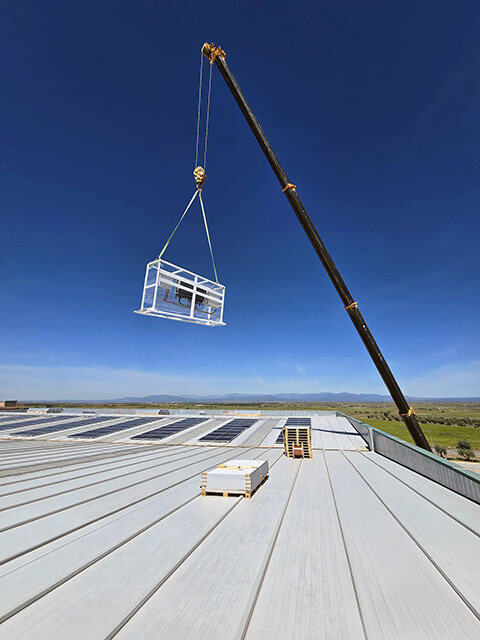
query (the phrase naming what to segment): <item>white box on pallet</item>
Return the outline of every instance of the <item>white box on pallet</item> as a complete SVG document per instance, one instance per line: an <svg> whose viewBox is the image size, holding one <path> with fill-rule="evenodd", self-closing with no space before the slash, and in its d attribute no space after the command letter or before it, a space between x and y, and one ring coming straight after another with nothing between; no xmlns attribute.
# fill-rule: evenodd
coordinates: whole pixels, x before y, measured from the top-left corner
<svg viewBox="0 0 480 640"><path fill-rule="evenodd" d="M209 493L222 493L241 494L249 497L268 475L268 461L264 460L254 460L234 459L221 464L215 468L202 473L202 485L201 483L202 494Z"/></svg>

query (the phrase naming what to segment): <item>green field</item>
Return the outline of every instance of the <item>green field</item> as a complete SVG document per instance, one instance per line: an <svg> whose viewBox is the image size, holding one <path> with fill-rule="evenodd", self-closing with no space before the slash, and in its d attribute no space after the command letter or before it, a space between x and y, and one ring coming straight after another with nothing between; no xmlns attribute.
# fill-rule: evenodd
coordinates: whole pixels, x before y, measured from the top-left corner
<svg viewBox="0 0 480 640"><path fill-rule="evenodd" d="M422 429L432 447L436 444L444 446L450 449L456 449L458 440L465 439L469 441L473 449L480 450L480 403L422 403L414 407ZM393 405L376 403L368 404L359 404L343 405L342 412L365 422L379 429L409 442L413 442L408 431L399 417ZM453 451L449 453L449 457L456 457Z"/></svg>
<svg viewBox="0 0 480 640"><path fill-rule="evenodd" d="M480 428L475 427L448 426L430 423L426 424L420 423L427 439L432 446L436 444L442 445L448 448L456 448L457 440L464 439L469 441L473 449L480 449ZM400 423L394 423L387 421L369 419L368 424L408 442L413 442L412 438L404 425Z"/></svg>

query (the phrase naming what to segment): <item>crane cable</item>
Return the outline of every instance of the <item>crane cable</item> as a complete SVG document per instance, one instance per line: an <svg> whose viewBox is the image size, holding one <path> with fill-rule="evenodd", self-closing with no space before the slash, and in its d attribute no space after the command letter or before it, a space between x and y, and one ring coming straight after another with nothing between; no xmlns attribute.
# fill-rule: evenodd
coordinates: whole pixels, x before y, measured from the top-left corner
<svg viewBox="0 0 480 640"><path fill-rule="evenodd" d="M212 246L209 233L206 216L203 202L201 190L197 190L199 194L200 205L202 211L205 228L210 251L215 278L216 283L219 284L217 272L214 258Z"/></svg>
<svg viewBox="0 0 480 640"><path fill-rule="evenodd" d="M199 85L198 94L198 98L197 121L196 142L195 163L195 167L199 166L198 165L199 140L200 132L200 127L201 105L202 88L203 70L203 54L201 50L200 69Z"/></svg>
<svg viewBox="0 0 480 640"><path fill-rule="evenodd" d="M203 70L203 62L204 58L203 49L201 51L199 82L198 98L197 119L196 139L195 158L195 168L199 167L198 163L200 142L201 106L202 102ZM212 64L210 64L206 113L205 132L203 145L204 149L203 164L203 169L206 170L208 138L209 126L211 98L212 74Z"/></svg>
<svg viewBox="0 0 480 640"><path fill-rule="evenodd" d="M199 189L196 189L186 208L182 214L177 224L167 240L157 259L160 260L167 248L171 240L179 227L185 216L188 211L199 193Z"/></svg>
<svg viewBox="0 0 480 640"><path fill-rule="evenodd" d="M212 262L216 283L219 284L215 261L207 221L202 195L203 186L206 176L205 170L207 158L207 150L211 100L212 72L213 65L210 64L206 113L204 144L204 156L203 167L198 165L200 133L201 110L202 98L203 72L203 60L204 56L201 49L200 71L198 96L197 123L194 176L196 183L196 189L181 217L165 244L157 259L160 260L167 248L170 242L197 196L199 196L200 205Z"/></svg>

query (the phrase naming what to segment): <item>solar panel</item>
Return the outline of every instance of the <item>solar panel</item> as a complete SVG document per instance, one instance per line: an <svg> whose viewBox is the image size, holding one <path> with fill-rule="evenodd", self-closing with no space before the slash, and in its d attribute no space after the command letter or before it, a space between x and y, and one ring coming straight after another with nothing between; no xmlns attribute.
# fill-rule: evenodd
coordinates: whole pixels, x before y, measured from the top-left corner
<svg viewBox="0 0 480 640"><path fill-rule="evenodd" d="M79 427L114 419L111 417L104 416L102 417L87 418L80 420L68 420L62 424L48 425L44 427L18 432L14 435L24 435L33 436L45 434L47 433L63 431L75 427ZM65 421L65 416L63 418Z"/></svg>
<svg viewBox="0 0 480 640"><path fill-rule="evenodd" d="M49 423L61 420L66 420L68 416L57 416L55 417L43 417L28 421L28 427L35 425ZM25 419L20 419L20 420L9 424L7 428L6 424L4 429L2 426L2 430L13 429L20 426L25 426Z"/></svg>
<svg viewBox="0 0 480 640"><path fill-rule="evenodd" d="M222 442L230 442L248 428L254 424L257 420L234 419L210 433L199 439L199 441Z"/></svg>
<svg viewBox="0 0 480 640"><path fill-rule="evenodd" d="M161 426L155 429L134 436L130 439L145 439L150 440L154 439L157 440L166 438L179 432L206 421L210 418L186 418L167 425Z"/></svg>
<svg viewBox="0 0 480 640"><path fill-rule="evenodd" d="M311 425L311 418L291 417L289 418L288 418L285 426L306 426L310 427Z"/></svg>
<svg viewBox="0 0 480 640"><path fill-rule="evenodd" d="M13 423L7 422L9 423L5 424L7 421L11 421L13 418L13 416L6 418L0 418L0 424L1 422L0 430L7 430L11 428L14 428ZM22 425L26 423L26 418L21 418L15 422L17 423L21 425Z"/></svg>
<svg viewBox="0 0 480 640"><path fill-rule="evenodd" d="M311 419L309 418L295 417L291 417L286 420L285 427L305 427L303 426L310 427L311 425ZM274 444L284 444L284 438L283 431L280 432Z"/></svg>
<svg viewBox="0 0 480 640"><path fill-rule="evenodd" d="M4 424L0 426L0 431L7 431L11 429L16 428L10 424Z"/></svg>
<svg viewBox="0 0 480 640"><path fill-rule="evenodd" d="M127 429L132 427L139 426L160 420L160 417L144 417L142 418L136 418L120 423L113 424L79 433L70 434L68 438L96 438ZM109 419L115 419L113 417Z"/></svg>

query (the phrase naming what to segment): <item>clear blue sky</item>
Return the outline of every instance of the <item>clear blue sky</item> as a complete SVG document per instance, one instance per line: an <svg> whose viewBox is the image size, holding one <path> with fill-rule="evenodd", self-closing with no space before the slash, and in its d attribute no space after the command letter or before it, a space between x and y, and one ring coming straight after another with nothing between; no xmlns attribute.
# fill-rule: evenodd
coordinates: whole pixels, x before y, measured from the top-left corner
<svg viewBox="0 0 480 640"><path fill-rule="evenodd" d="M17 0L0 8L1 239L0 244L0 395L22 399L109 398L128 394L321 391L384 392L384 387L272 173L217 70L214 74L207 186L204 193L220 279L226 286L225 327L212 329L137 315L145 263L157 255L192 192L199 51L205 39L223 45L229 64L365 316L405 392L413 395L480 396L479 143L479 2L263 2L222 3L143 0L80 2ZM193 209L165 256L173 262L208 276L212 273L198 207Z"/></svg>

